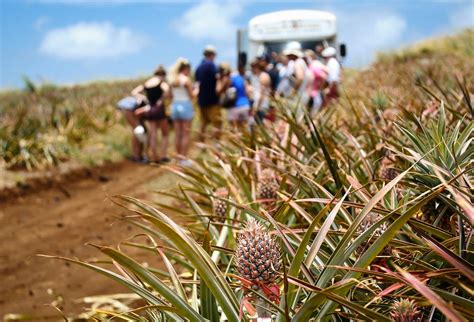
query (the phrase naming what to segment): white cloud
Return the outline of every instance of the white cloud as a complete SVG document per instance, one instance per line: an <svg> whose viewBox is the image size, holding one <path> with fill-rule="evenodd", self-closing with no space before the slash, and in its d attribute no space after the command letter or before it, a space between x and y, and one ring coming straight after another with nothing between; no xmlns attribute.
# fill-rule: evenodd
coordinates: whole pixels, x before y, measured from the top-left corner
<svg viewBox="0 0 474 322"><path fill-rule="evenodd" d="M363 11L339 12L335 10L338 21L338 40L347 44L348 52L347 64L358 67L366 65L372 61L378 52L398 47L403 44L407 27L406 21L399 15L393 12L385 12L375 11L371 12Z"/></svg>
<svg viewBox="0 0 474 322"><path fill-rule="evenodd" d="M117 27L109 22L81 22L76 24L48 31L42 41L40 47L40 51L45 54L58 58L72 60L81 60L107 58L116 57L137 52L144 48L147 44L147 40L145 36L136 33L126 27Z"/></svg>
<svg viewBox="0 0 474 322"><path fill-rule="evenodd" d="M215 42L227 43L234 42L235 37L238 26L235 20L243 9L243 5L237 1L226 1L218 2L214 0L204 0L190 7L183 15L172 22L172 25L179 34L189 39L196 41L203 40Z"/></svg>

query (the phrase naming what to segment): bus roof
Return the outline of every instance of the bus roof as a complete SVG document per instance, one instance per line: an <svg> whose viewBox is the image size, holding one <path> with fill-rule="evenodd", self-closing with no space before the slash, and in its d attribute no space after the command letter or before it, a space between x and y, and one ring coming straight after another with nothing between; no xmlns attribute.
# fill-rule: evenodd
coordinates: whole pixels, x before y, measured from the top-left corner
<svg viewBox="0 0 474 322"><path fill-rule="evenodd" d="M326 38L336 35L336 18L334 14L328 12L315 10L286 10L284 11L278 11L260 15L253 18L249 21L248 31L250 40L257 41L271 41L287 39L293 39L297 38L302 39Z"/></svg>

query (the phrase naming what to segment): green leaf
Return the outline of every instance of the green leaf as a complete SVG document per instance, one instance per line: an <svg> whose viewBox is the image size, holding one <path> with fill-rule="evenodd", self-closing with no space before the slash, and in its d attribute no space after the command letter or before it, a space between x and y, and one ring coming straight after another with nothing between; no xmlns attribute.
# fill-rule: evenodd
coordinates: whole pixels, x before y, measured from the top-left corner
<svg viewBox="0 0 474 322"><path fill-rule="evenodd" d="M120 252L108 247L100 247L99 250L110 257L130 272L137 276L171 303L173 307L179 308L179 314L187 318L191 321L205 321L205 319L201 316L188 305L186 300L181 297L181 296L170 288L146 268L131 258Z"/></svg>
<svg viewBox="0 0 474 322"><path fill-rule="evenodd" d="M239 304L235 295L225 280L222 274L204 249L200 246L190 237L186 233L181 227L160 211L132 197L120 196L118 198L134 205L143 211L137 213L152 224L165 235L166 235L171 243L189 260L199 273L200 278L205 282L230 321L239 321Z"/></svg>
<svg viewBox="0 0 474 322"><path fill-rule="evenodd" d="M201 278L200 285L200 298L201 310L202 316L211 321L219 321L219 315L217 307L216 299L210 291L205 282ZM210 255L211 253L211 246L210 235L207 229L204 234L203 245L204 250Z"/></svg>

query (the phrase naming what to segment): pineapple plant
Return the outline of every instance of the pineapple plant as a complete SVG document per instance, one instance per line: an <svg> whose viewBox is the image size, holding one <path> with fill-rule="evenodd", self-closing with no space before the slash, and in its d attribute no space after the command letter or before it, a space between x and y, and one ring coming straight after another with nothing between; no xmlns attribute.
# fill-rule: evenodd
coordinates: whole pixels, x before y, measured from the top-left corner
<svg viewBox="0 0 474 322"><path fill-rule="evenodd" d="M394 179L399 174L397 170L394 167L395 162L391 160L389 156L385 156L380 163L381 165L379 171L379 177L384 180L386 181L390 181Z"/></svg>
<svg viewBox="0 0 474 322"><path fill-rule="evenodd" d="M280 258L280 250L279 246L273 237L264 229L262 225L252 218L247 224L245 228L239 236L236 252L236 256L237 270L242 277L254 283L262 283L266 284L274 282L281 265Z"/></svg>
<svg viewBox="0 0 474 322"><path fill-rule="evenodd" d="M236 267L242 284L258 293L260 297L255 298L248 292L244 297L241 305L245 306L249 312L256 311L258 318L267 318L271 316L268 309L268 303L264 301L261 297L265 297L274 302L279 303L280 290L275 281L281 266L281 249L276 241L261 224L252 218L246 225L243 231L239 234L235 253L236 257ZM256 310L250 302L255 302Z"/></svg>
<svg viewBox="0 0 474 322"><path fill-rule="evenodd" d="M261 200L261 202L267 210L271 210L275 204L277 197L277 193L279 186L279 182L277 177L274 171L270 169L263 170L257 186L257 199Z"/></svg>
<svg viewBox="0 0 474 322"><path fill-rule="evenodd" d="M214 198L213 198L212 202L213 214L216 216L221 217L225 217L227 212L228 204L224 201L220 199ZM216 189L215 193L216 197L218 197L223 198L228 196L228 191L226 188L222 187L217 189Z"/></svg>

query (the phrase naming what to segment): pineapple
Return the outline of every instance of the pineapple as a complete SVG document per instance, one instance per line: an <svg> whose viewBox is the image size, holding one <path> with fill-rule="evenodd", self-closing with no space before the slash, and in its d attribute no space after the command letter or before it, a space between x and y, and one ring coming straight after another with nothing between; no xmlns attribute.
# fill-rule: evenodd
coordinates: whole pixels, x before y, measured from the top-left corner
<svg viewBox="0 0 474 322"><path fill-rule="evenodd" d="M422 322L422 314L419 310L417 304L412 300L406 299L402 299L394 302L391 306L391 311L390 315L392 319L396 322Z"/></svg>
<svg viewBox="0 0 474 322"><path fill-rule="evenodd" d="M227 209L228 203L220 199L214 198L213 199L212 204L213 210L213 214L220 217L225 217L227 212ZM226 188L220 187L222 188L218 188L215 192L216 197L227 197L228 195L228 191Z"/></svg>
<svg viewBox="0 0 474 322"><path fill-rule="evenodd" d="M398 176L398 171L395 169L391 167L382 166L380 170L380 175L379 173L380 178L381 178L387 181L391 181L396 178L397 174Z"/></svg>
<svg viewBox="0 0 474 322"><path fill-rule="evenodd" d="M377 221L381 219L381 216L377 214L373 213L369 213L364 219L358 229L358 233L360 234L367 230L369 228ZM388 225L385 221L381 226L376 229L373 234L374 237L378 237L382 235L385 230L386 230Z"/></svg>
<svg viewBox="0 0 474 322"><path fill-rule="evenodd" d="M265 203L270 203L277 198L277 191L279 187L278 180L274 172L270 169L266 169L262 171L262 173L258 185L257 198L265 201Z"/></svg>
<svg viewBox="0 0 474 322"><path fill-rule="evenodd" d="M381 166L379 170L379 177L387 181L390 181L394 179L398 175L398 171L393 167L395 163L390 157L389 153L386 154L388 155L384 157L380 162Z"/></svg>
<svg viewBox="0 0 474 322"><path fill-rule="evenodd" d="M438 216L442 213L441 206L441 202L435 198L431 200L425 205L421 207L421 212L417 213L417 218L430 224L437 222L436 226L449 231L451 227L450 218L452 214L451 211L444 212L441 218L438 221Z"/></svg>
<svg viewBox="0 0 474 322"><path fill-rule="evenodd" d="M281 255L280 248L275 240L262 225L252 218L246 225L245 229L239 234L236 252L236 262L237 270L240 276L253 283L260 283L269 284L273 282L276 278L281 265Z"/></svg>
<svg viewBox="0 0 474 322"><path fill-rule="evenodd" d="M376 239L384 233L388 227L388 223L385 222L375 230L372 235L368 240L357 247L356 252L361 255L372 243ZM373 213L369 213L364 219L360 225L357 230L358 234L361 234L371 227L375 222L381 219L380 215ZM388 245L384 249L379 255L386 256L392 256L392 247ZM381 266L385 266L385 260L382 258L378 258L372 263Z"/></svg>
<svg viewBox="0 0 474 322"><path fill-rule="evenodd" d="M459 232L458 215L452 215L450 219L451 229L453 231L458 235L460 234ZM463 226L464 234L465 238L469 238L471 236L472 232L472 227L467 220L463 220Z"/></svg>

